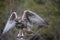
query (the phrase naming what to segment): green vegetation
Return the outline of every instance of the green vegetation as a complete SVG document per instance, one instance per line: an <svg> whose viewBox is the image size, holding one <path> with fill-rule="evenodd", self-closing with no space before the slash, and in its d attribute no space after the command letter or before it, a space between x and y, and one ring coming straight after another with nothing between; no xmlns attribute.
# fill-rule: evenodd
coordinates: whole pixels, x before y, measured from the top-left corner
<svg viewBox="0 0 60 40"><path fill-rule="evenodd" d="M13 11L18 11L16 12L27 10L25 9L29 10L27 9L34 11L35 12L48 22L49 24L48 28L43 28L36 31L38 35L39 33L40 37L42 35L44 35L44 38L46 33L47 37L52 37L53 35L54 39L54 40L58 40L57 36L58 38L58 35L60 35L60 34L58 34L60 32L59 30L60 28L60 1L58 0L0 0L0 26L1 24L0 29L1 31L1 27L3 29L9 16L9 14L12 8ZM35 28L34 30L36 30ZM19 8L20 8L20 9L19 10ZM22 8L22 9L21 10L21 8ZM48 39L47 38L47 40L48 40Z"/></svg>

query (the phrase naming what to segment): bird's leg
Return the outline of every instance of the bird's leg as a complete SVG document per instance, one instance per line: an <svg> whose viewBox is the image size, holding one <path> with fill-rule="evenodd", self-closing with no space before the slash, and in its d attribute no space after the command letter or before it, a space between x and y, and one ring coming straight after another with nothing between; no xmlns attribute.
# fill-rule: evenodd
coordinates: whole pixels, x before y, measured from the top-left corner
<svg viewBox="0 0 60 40"><path fill-rule="evenodd" d="M17 37L20 38L22 34L22 30L19 30Z"/></svg>
<svg viewBox="0 0 60 40"><path fill-rule="evenodd" d="M23 29L22 31L22 36L21 34L22 38L24 36Z"/></svg>
<svg viewBox="0 0 60 40"><path fill-rule="evenodd" d="M20 38L23 39L24 36L23 31L24 30L21 30L21 34Z"/></svg>
<svg viewBox="0 0 60 40"><path fill-rule="evenodd" d="M21 40L24 36L23 30L19 30L19 32L17 36L18 39L19 37Z"/></svg>

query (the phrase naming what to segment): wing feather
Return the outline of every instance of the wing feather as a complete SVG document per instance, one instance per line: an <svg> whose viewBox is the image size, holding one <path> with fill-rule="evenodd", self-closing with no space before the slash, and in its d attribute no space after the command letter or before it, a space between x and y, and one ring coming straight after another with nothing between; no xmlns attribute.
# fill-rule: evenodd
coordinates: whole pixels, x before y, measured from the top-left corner
<svg viewBox="0 0 60 40"><path fill-rule="evenodd" d="M10 29L14 27L16 22L14 21L16 17L17 19L17 15L16 12L13 12L9 18L7 22L3 31L3 34L10 30Z"/></svg>
<svg viewBox="0 0 60 40"><path fill-rule="evenodd" d="M35 13L29 10L25 10L23 15L25 15L23 16L27 18L27 19L31 24L38 25L48 25L48 24L45 20ZM29 19L30 20L28 20L28 19Z"/></svg>

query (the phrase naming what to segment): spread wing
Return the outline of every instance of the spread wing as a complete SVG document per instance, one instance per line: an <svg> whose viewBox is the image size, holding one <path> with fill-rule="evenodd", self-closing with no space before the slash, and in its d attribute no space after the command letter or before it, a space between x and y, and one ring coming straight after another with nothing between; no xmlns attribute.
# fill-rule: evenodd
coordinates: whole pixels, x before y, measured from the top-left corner
<svg viewBox="0 0 60 40"><path fill-rule="evenodd" d="M42 25L48 25L48 23L43 19L35 13L29 10L25 10L23 16L22 15L23 19L26 18L27 18L28 22L31 24L33 24L37 26Z"/></svg>
<svg viewBox="0 0 60 40"><path fill-rule="evenodd" d="M16 22L14 21L17 17L17 16L16 12L12 12L12 13L7 22L3 31L3 34L10 30L10 29L14 27Z"/></svg>

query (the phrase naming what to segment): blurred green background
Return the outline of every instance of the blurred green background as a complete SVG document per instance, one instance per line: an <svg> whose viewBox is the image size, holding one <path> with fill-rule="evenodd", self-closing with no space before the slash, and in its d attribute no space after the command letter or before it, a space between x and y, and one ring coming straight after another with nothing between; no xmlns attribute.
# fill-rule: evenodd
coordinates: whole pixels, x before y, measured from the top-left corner
<svg viewBox="0 0 60 40"><path fill-rule="evenodd" d="M3 29L8 19L8 18L10 15L12 11L16 11L17 12L17 14L22 14L22 13L24 10L28 10L28 9L37 13L38 15L41 16L43 19L45 19L49 24L48 28L41 29L36 31L38 35L38 34L43 37L44 40L45 39L45 40L60 40L60 0L0 0L0 34L3 31ZM12 32L10 32L10 35L13 35L13 33ZM8 38L8 39L6 39L8 36L5 38L6 40L11 40ZM34 29L36 30L35 28ZM15 30L14 30L15 31ZM12 39L11 39L12 40Z"/></svg>

